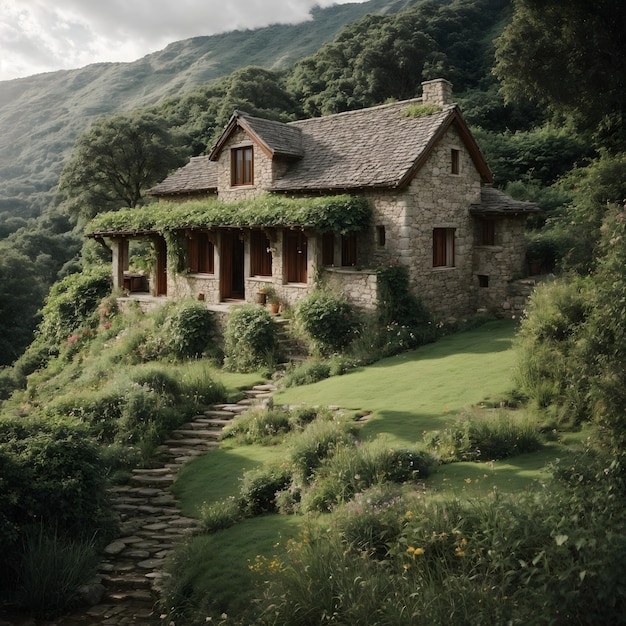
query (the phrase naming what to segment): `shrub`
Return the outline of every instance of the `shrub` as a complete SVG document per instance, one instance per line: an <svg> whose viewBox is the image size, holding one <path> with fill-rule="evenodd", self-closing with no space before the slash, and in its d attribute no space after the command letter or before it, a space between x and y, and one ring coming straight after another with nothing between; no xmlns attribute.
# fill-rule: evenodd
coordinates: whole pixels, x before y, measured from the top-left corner
<svg viewBox="0 0 626 626"><path fill-rule="evenodd" d="M237 417L222 430L221 438L225 439L232 437L236 438L239 443L247 444L260 443L267 443L273 440L278 436L289 432L291 428L289 412L279 408L270 409L251 409Z"/></svg>
<svg viewBox="0 0 626 626"><path fill-rule="evenodd" d="M399 488L394 485L385 484L372 487L356 494L354 499L338 510L335 523L341 538L347 545L349 549L365 553L378 559L384 558L387 554L388 546L399 537L404 525L404 516L406 512L406 506L402 500Z"/></svg>
<svg viewBox="0 0 626 626"><path fill-rule="evenodd" d="M243 514L240 502L233 498L223 500L210 504L204 503L200 509L200 521L205 532L211 533L231 527L242 518Z"/></svg>
<svg viewBox="0 0 626 626"><path fill-rule="evenodd" d="M323 354L329 354L343 349L353 340L355 331L358 326L358 321L350 304L345 300L328 292L317 290L299 302L296 308L295 317L297 322L311 339L315 347Z"/></svg>
<svg viewBox="0 0 626 626"><path fill-rule="evenodd" d="M161 332L165 338L168 353L176 359L197 358L207 351L214 333L214 325L212 315L203 304L194 301L182 300L171 310L162 327Z"/></svg>
<svg viewBox="0 0 626 626"><path fill-rule="evenodd" d="M427 435L426 442L439 456L444 461L488 461L502 459L539 449L542 445L536 424L526 416L519 417L510 412L500 411L489 414L479 413L464 416L456 426L440 431L435 431Z"/></svg>
<svg viewBox="0 0 626 626"><path fill-rule="evenodd" d="M566 408L573 421L578 421L590 415L587 396L588 378L585 374L585 354L584 328L592 307L593 297L591 282L584 279L562 279L552 283L540 285L534 292L529 304L527 316L522 322L518 338L518 362L516 376L521 390L539 406L544 407L552 403Z"/></svg>
<svg viewBox="0 0 626 626"><path fill-rule="evenodd" d="M274 364L276 356L276 326L272 316L265 308L254 305L242 305L233 308L228 319L225 335L225 355L224 364L227 369L238 372L245 372L252 371Z"/></svg>
<svg viewBox="0 0 626 626"><path fill-rule="evenodd" d="M240 495L246 512L251 515L256 515L276 511L276 494L284 489L291 482L291 474L289 468L278 465L269 465L261 468L250 470L243 474L240 490Z"/></svg>
<svg viewBox="0 0 626 626"><path fill-rule="evenodd" d="M287 369L285 375L282 380L282 384L286 387L298 386L307 384L311 384L318 381L329 377L331 373L331 365L326 361L314 359L305 361L297 365L290 365Z"/></svg>
<svg viewBox="0 0 626 626"><path fill-rule="evenodd" d="M92 328L98 325L99 319L97 312L101 300L111 291L111 276L107 267L94 267L81 273L68 276L55 284L51 289L42 311L43 318L37 332L38 336L47 344L60 344L77 331L84 328Z"/></svg>
<svg viewBox="0 0 626 626"><path fill-rule="evenodd" d="M315 471L321 464L324 459L332 455L338 447L348 445L354 442L354 431L344 425L333 420L316 420L307 426L299 436L293 440L291 445L290 462L294 470L304 482L308 482L313 476Z"/></svg>
<svg viewBox="0 0 626 626"><path fill-rule="evenodd" d="M102 462L97 445L88 435L87 430L74 422L48 419L22 418L5 418L0 421L0 473L2 485L0 492L0 547L5 563L19 563L22 548L20 542L27 528L35 524L41 524L47 529L62 531L64 536L78 540L89 539L97 533L99 541L106 541L115 527L106 489L106 469ZM5 570L0 573L0 588L5 588L14 582L10 571Z"/></svg>

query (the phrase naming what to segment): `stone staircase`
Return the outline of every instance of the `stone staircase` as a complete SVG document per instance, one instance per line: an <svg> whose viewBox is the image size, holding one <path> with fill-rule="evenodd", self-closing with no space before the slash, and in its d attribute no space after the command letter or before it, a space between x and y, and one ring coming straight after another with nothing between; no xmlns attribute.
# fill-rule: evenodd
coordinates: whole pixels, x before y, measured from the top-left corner
<svg viewBox="0 0 626 626"><path fill-rule="evenodd" d="M277 326L277 337L280 357L282 363L295 362L299 362L306 359L308 354L308 347L302 339L296 337L290 330L290 318L275 318L275 322Z"/></svg>
<svg viewBox="0 0 626 626"><path fill-rule="evenodd" d="M156 626L162 623L154 608L165 560L180 541L200 531L198 521L182 515L170 490L181 467L186 463L217 448L221 431L235 417L251 407L269 405L275 386L266 384L244 391L245 398L234 404L218 404L173 431L160 449L160 456L164 461L162 466L151 469L134 469L129 484L112 488L113 507L119 515L120 535L104 549L105 557L100 566L99 582L92 585L92 592L101 596L95 604L87 609L51 622L40 623L58 626L124 626L129 625Z"/></svg>

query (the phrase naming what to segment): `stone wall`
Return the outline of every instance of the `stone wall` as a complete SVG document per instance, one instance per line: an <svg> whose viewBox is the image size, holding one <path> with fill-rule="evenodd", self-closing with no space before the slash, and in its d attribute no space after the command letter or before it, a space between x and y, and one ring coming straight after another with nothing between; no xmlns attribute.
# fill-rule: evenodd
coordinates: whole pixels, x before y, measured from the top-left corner
<svg viewBox="0 0 626 626"><path fill-rule="evenodd" d="M367 253L371 267L395 260L408 267L411 286L416 294L433 314L443 316L458 316L472 313L474 302L473 261L474 229L469 207L480 200L481 179L466 148L455 130L452 126L432 151L430 157L418 172L407 189L393 193L381 192L366 194L373 206L373 220L368 232L363 235L361 242ZM450 267L433 267L433 228L454 229L454 265ZM451 149L459 150L459 174L451 174ZM379 245L379 230L383 226L385 230L385 245Z"/></svg>
<svg viewBox="0 0 626 626"><path fill-rule="evenodd" d="M329 288L336 294L341 294L350 302L359 308L369 311L375 310L377 298L377 276L375 271L371 270L358 270L347 268L325 268L324 274L324 278Z"/></svg>
<svg viewBox="0 0 626 626"><path fill-rule="evenodd" d="M517 315L525 305L525 301L519 303L515 290L511 291L510 284L523 274L525 258L525 241L524 236L526 216L499 218L495 222L495 245L491 246L475 245L473 255L475 290L474 308L503 316Z"/></svg>
<svg viewBox="0 0 626 626"><path fill-rule="evenodd" d="M242 129L238 128L227 141L220 152L218 162L218 181L219 199L227 201L232 200L251 199L257 196L271 186L273 173L272 161L263 151ZM231 186L231 148L253 146L253 168L254 172L253 185Z"/></svg>

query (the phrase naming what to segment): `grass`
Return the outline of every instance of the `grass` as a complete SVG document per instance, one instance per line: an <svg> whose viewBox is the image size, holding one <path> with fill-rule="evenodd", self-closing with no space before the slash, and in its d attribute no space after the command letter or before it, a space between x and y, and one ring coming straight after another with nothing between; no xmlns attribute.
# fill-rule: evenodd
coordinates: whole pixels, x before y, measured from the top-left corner
<svg viewBox="0 0 626 626"><path fill-rule="evenodd" d="M219 449L192 461L183 467L173 488L173 492L180 501L180 505L184 515L197 516L200 506L205 502L213 502L239 494L240 478L244 472L280 458L282 450L278 447L251 446L233 447L224 442Z"/></svg>
<svg viewBox="0 0 626 626"><path fill-rule="evenodd" d="M384 435L392 444L409 445L421 440L425 431L445 428L464 409L495 398L506 397L512 390L511 374L514 363L514 354L511 348L515 327L511 322L499 321L490 323L476 330L446 337L437 342L403 354L383 360L368 367L306 386L286 389L274 394L274 404L338 405L346 409L373 412L364 429L364 436Z"/></svg>
<svg viewBox="0 0 626 626"><path fill-rule="evenodd" d="M493 322L475 330L447 337L437 342L350 373L306 386L286 389L275 394L274 404L339 405L349 414L371 412L371 417L361 428L362 437L379 440L394 447L413 447L420 445L425 432L447 427L474 406L485 404L485 410L512 396L512 373L515 357L512 345L515 328L510 322ZM268 556L281 552L285 538L296 537L311 523L332 523L333 514L314 519L300 515L266 515L240 522L225 530L191 540L183 565L172 570L174 579L179 571L181 589L188 583L180 600L192 613L207 602L206 617L213 617L217 608L233 615L255 596L251 589L253 578L248 570L249 561L258 555ZM567 433L563 438L549 442L537 451L493 462L462 462L443 464L425 481L427 500L446 502L452 499L471 503L481 496L529 491L549 480L548 463L567 454L567 446L578 446L589 433ZM243 471L288 458L288 438L285 443L272 446L238 446L235 441L226 440L219 449L185 466L173 488L186 515L197 516L203 502L213 503L238 494ZM422 493L409 483L400 488L406 498ZM167 598L175 603L176 593ZM176 615L167 615L175 621Z"/></svg>
<svg viewBox="0 0 626 626"><path fill-rule="evenodd" d="M171 578L165 585L167 597L180 598L178 612L168 617L177 617L176 623L189 623L189 614L183 613L189 601L189 588L193 587L198 595L190 599L196 605L192 611L197 614L197 607L201 606L204 614L202 623L211 623L225 613L243 616L249 609L253 600L258 597L258 577L250 568L257 561L257 556L269 558L276 552L278 545L299 534L301 519L294 516L284 516L270 515L243 521L232 527L213 534L197 537L188 542L184 549L176 552ZM200 597L202 590L211 590L208 595Z"/></svg>

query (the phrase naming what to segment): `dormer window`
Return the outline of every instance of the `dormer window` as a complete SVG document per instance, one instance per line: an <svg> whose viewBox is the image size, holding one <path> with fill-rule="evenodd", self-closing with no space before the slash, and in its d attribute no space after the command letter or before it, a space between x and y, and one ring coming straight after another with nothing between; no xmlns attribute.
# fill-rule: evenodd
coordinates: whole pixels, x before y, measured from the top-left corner
<svg viewBox="0 0 626 626"><path fill-rule="evenodd" d="M233 148L231 152L231 186L253 185L253 146L245 146L247 147Z"/></svg>

